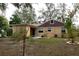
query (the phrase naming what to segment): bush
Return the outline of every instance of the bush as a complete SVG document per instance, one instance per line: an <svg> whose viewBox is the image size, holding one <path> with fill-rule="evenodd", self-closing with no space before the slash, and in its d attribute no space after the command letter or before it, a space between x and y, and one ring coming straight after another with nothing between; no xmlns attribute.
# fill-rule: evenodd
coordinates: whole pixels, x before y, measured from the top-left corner
<svg viewBox="0 0 79 59"><path fill-rule="evenodd" d="M20 31L13 33L12 37L15 38L16 38L17 41L23 40L24 36L26 39L26 34L27 34L24 30L20 30Z"/></svg>
<svg viewBox="0 0 79 59"><path fill-rule="evenodd" d="M16 38L12 40L14 40L18 41L22 39L22 36L21 38L20 33L16 33L18 32L14 33L13 32L12 38Z"/></svg>
<svg viewBox="0 0 79 59"><path fill-rule="evenodd" d="M56 35L55 33L54 37L58 37L57 33Z"/></svg>
<svg viewBox="0 0 79 59"><path fill-rule="evenodd" d="M79 37L79 33L77 33L78 38Z"/></svg>
<svg viewBox="0 0 79 59"><path fill-rule="evenodd" d="M7 32L6 31L2 29L1 31L0 29L0 37L7 37Z"/></svg>
<svg viewBox="0 0 79 59"><path fill-rule="evenodd" d="M28 42L33 42L35 40L30 36L28 40L30 41Z"/></svg>
<svg viewBox="0 0 79 59"><path fill-rule="evenodd" d="M7 32L7 36L12 36L12 29L8 29Z"/></svg>
<svg viewBox="0 0 79 59"><path fill-rule="evenodd" d="M6 29L7 30L9 26L8 21L4 16L0 16L0 31L1 37L6 37L7 35Z"/></svg>

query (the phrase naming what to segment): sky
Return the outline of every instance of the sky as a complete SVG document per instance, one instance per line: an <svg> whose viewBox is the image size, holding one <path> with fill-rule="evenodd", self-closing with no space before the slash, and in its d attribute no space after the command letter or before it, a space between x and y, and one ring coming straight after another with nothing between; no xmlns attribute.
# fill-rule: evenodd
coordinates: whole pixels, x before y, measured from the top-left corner
<svg viewBox="0 0 79 59"><path fill-rule="evenodd" d="M6 10L6 16L9 21L10 19L10 18L16 9L16 7L15 7L11 4L9 3Z"/></svg>
<svg viewBox="0 0 79 59"><path fill-rule="evenodd" d="M12 4L9 3L6 11L6 16L8 20L10 20L10 18L16 9L18 8L14 7ZM37 17L40 15L39 10L40 10L44 8L45 9L46 8L44 3L39 3L38 5L37 3L34 3L32 5L35 8L35 13L36 13ZM79 16L78 16L78 18L76 19L75 24L78 26L79 26ZM66 3L68 5L68 8L74 9L72 8L72 3ZM76 14L79 15L79 14ZM70 7L69 7L70 6Z"/></svg>
<svg viewBox="0 0 79 59"><path fill-rule="evenodd" d="M13 6L13 5L9 3L7 7L6 14L7 19L10 20L11 15L14 13L17 8ZM37 16L39 16L39 12L37 12L43 8L45 9L45 5L43 3L37 4L36 3L31 5L35 8L35 12Z"/></svg>

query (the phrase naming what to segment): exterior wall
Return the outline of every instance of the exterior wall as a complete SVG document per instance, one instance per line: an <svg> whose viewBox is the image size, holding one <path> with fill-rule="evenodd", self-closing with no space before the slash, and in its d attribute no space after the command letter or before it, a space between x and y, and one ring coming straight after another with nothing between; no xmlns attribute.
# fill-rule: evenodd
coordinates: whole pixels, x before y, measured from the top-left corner
<svg viewBox="0 0 79 59"><path fill-rule="evenodd" d="M30 27L28 26L13 26L12 29L13 29L13 33L16 33L22 31L26 31L24 32L28 31L27 32L26 36L29 37L30 35Z"/></svg>
<svg viewBox="0 0 79 59"><path fill-rule="evenodd" d="M58 37L61 37L62 34L61 29L62 31L62 27L51 27L51 32L48 31L48 27L39 27L37 28L35 34L36 32L36 36L41 36L45 34L46 35L49 37L54 37L55 35L56 33ZM39 33L39 29L42 28L43 28L43 33Z"/></svg>
<svg viewBox="0 0 79 59"><path fill-rule="evenodd" d="M51 28L51 32L48 31L48 29L49 27L37 27L35 30L35 36L41 36L45 34L46 35L49 37L54 37L56 33L58 37L61 37L62 34L61 29L62 31L62 26L58 27L50 27ZM13 33L15 33L19 32L24 29L25 33L27 31L26 37L27 35L27 37L31 36L31 31L32 33L30 26L13 26L12 29L13 29ZM39 33L40 28L43 28L43 33Z"/></svg>

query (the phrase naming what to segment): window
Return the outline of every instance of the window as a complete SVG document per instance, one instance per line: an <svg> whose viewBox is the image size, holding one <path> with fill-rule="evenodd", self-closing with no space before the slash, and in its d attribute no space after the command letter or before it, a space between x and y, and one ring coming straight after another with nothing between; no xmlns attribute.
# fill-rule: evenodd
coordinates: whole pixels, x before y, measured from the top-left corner
<svg viewBox="0 0 79 59"><path fill-rule="evenodd" d="M43 33L44 32L39 30L39 33Z"/></svg>
<svg viewBox="0 0 79 59"><path fill-rule="evenodd" d="M39 28L39 33L43 33L43 28Z"/></svg>
<svg viewBox="0 0 79 59"><path fill-rule="evenodd" d="M65 33L65 29L66 28L62 27L62 33Z"/></svg>
<svg viewBox="0 0 79 59"><path fill-rule="evenodd" d="M65 30L62 30L63 33L65 33Z"/></svg>
<svg viewBox="0 0 79 59"><path fill-rule="evenodd" d="M51 27L48 27L48 31L51 32Z"/></svg>
<svg viewBox="0 0 79 59"><path fill-rule="evenodd" d="M51 22L51 24L55 22L52 20L51 20L50 24Z"/></svg>

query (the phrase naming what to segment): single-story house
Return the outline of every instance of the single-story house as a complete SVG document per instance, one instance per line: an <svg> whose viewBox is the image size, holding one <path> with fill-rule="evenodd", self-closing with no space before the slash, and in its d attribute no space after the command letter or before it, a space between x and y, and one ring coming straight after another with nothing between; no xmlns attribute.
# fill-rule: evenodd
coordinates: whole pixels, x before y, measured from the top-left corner
<svg viewBox="0 0 79 59"><path fill-rule="evenodd" d="M12 26L13 32L14 33L19 32L23 29L26 29L24 31L26 32L27 31L26 35L27 37L32 36L37 36L41 37L45 36L52 37L61 37L62 36L62 32L65 32L64 28L64 24L61 22L54 20L51 20L47 21L37 26L36 27L37 23L36 25L30 24L31 25L27 24L15 24Z"/></svg>

